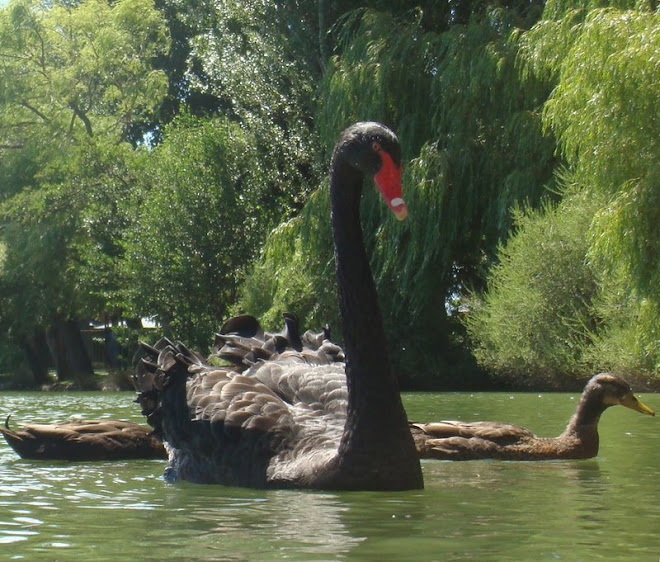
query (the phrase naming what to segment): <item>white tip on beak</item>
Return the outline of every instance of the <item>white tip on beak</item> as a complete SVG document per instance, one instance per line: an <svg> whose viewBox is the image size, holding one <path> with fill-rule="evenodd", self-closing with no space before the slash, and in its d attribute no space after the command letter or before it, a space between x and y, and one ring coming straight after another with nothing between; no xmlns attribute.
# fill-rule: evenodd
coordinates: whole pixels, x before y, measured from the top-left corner
<svg viewBox="0 0 660 562"><path fill-rule="evenodd" d="M391 201L391 207L397 219L400 221L404 220L408 215L408 210L407 206L402 198L396 198Z"/></svg>

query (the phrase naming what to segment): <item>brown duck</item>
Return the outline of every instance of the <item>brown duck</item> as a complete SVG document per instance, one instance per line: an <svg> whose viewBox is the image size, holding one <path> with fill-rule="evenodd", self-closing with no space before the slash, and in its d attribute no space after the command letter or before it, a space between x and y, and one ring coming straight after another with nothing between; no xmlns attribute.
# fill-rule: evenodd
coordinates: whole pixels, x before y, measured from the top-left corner
<svg viewBox="0 0 660 562"><path fill-rule="evenodd" d="M24 459L70 460L76 461L97 460L113 460L143 458L166 458L166 453L162 444L152 436L151 428L125 421L111 420L94 420L74 421L58 424L29 424L15 431L8 428L9 416L4 427L0 426L0 430L8 444Z"/></svg>
<svg viewBox="0 0 660 562"><path fill-rule="evenodd" d="M592 377L586 385L576 410L563 433L557 437L551 438L538 437L526 428L501 422L481 421L472 422L444 421L429 423L410 423L411 429L420 458L455 460L495 459L529 461L559 459L584 459L596 456L599 449L599 437L597 427L601 415L609 406L620 405L654 417L654 412L634 395L628 383L620 377L611 373L600 373Z"/></svg>

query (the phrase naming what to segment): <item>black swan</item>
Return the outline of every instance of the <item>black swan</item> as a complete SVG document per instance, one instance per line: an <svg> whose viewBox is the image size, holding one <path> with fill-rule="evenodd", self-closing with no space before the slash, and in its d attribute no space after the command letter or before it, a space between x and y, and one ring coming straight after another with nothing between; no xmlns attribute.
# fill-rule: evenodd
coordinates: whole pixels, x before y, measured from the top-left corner
<svg viewBox="0 0 660 562"><path fill-rule="evenodd" d="M243 372L211 366L183 345L164 341L149 350L155 363L144 360L136 373L136 385L141 391L138 398L147 419L168 448L169 462L165 478L262 488L303 488L349 490L399 490L423 488L422 473L396 379L390 367L376 289L363 242L360 220L360 205L363 176L372 177L390 209L400 221L409 213L401 195L401 151L395 133L379 123L363 122L352 125L342 133L332 155L330 177L331 222L333 231L339 302L346 355L345 371L333 364L317 365L313 357L301 353L265 360L255 357L256 363ZM286 331L269 339L269 355L282 339L302 351L299 339ZM233 333L234 347L241 347L245 319L223 331Z"/></svg>
<svg viewBox="0 0 660 562"><path fill-rule="evenodd" d="M80 461L133 459L142 458L165 458L166 454L162 444L153 436L151 428L129 422L116 420L84 420L53 424L28 424L17 430L9 429L9 416L5 422L5 427L0 426L0 431L7 442L20 457L27 459L65 460Z"/></svg>
<svg viewBox="0 0 660 562"><path fill-rule="evenodd" d="M611 373L600 373L592 377L587 383L575 412L563 433L556 438L540 438L525 428L500 422L480 421L473 422L445 421L430 423L411 423L411 429L420 458L430 458L448 460L492 459L529 461L559 459L584 459L596 456L599 448L598 422L602 413L610 406L621 405L654 417L654 412L634 395L628 383L620 377Z"/></svg>

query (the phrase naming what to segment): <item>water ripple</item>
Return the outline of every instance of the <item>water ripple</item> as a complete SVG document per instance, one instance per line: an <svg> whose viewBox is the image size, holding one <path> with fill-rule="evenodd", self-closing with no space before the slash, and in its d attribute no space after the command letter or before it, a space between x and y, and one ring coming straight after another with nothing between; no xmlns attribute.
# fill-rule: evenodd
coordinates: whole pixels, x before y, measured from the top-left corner
<svg viewBox="0 0 660 562"><path fill-rule="evenodd" d="M107 559L172 560L322 560L349 559L446 560L557 559L561 560L656 559L659 551L660 506L656 486L660 473L660 435L656 420L613 408L603 416L601 453L596 460L535 463L423 461L426 490L401 493L329 493L244 490L217 486L169 485L162 481L163 461L77 463L22 461L4 443L0 443L0 544L4 545L1 556L30 559L102 560ZM523 424L547 435L558 434L575 405L571 395L491 395L455 394L413 395L414 409L408 413L421 419L442 419L455 410ZM112 417L141 421L131 393L90 394L4 393L3 405L17 423L63 421L73 416ZM649 404L660 403L655 397L647 397Z"/></svg>

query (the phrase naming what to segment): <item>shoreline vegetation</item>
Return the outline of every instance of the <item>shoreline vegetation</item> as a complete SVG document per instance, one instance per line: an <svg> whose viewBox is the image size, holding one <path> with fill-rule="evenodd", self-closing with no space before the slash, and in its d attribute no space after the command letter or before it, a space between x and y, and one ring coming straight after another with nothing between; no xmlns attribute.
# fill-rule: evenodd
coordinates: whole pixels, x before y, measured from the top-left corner
<svg viewBox="0 0 660 562"><path fill-rule="evenodd" d="M660 188L660 104L655 67L660 46L660 12L656 1L533 0L522 2L433 1L273 3L245 0L200 5L193 0L83 0L79 2L7 0L0 9L0 318L0 388L124 387L138 339L153 343L161 334L208 355L214 331L229 317L249 312L267 329L277 330L284 312L294 311L305 328L339 327L326 175L336 135L354 121L380 121L395 131L402 145L403 189L411 218L398 227L366 186L360 210L365 245L379 293L392 363L403 390L580 390L590 375L607 370L625 377L637 391L660 390ZM159 325L158 335L141 327L145 317Z"/></svg>
<svg viewBox="0 0 660 562"><path fill-rule="evenodd" d="M84 380L58 382L55 371L48 372L51 382L37 386L23 383L16 377L10 374L0 374L0 391L80 392L111 392L132 391L136 390L132 382L133 370L118 369L110 370L101 368L95 370L94 376ZM427 386L421 388L407 385L402 379L401 392L558 392L581 393L585 382L592 375L585 375L584 379L568 380L563 384L547 386L537 385L530 383L518 386L511 384L505 386L494 382L487 382L480 387L464 388L448 388L444 386ZM627 374L625 378L631 385L636 392L660 392L660 381L651 380L635 374Z"/></svg>

